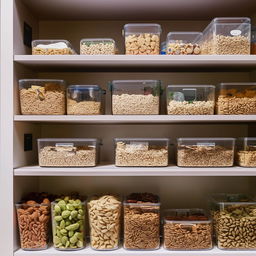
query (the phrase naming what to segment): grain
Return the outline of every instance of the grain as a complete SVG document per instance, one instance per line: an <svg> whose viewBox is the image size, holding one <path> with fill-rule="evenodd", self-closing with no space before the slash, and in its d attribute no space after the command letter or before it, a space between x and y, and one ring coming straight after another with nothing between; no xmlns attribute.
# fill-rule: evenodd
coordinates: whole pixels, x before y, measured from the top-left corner
<svg viewBox="0 0 256 256"><path fill-rule="evenodd" d="M115 47L114 43L110 42L98 42L100 43L94 42L90 42L88 43L81 43L80 48L80 54L85 55L114 55L115 53Z"/></svg>
<svg viewBox="0 0 256 256"><path fill-rule="evenodd" d="M256 167L256 149L252 150L242 150L237 152L237 161L239 166L246 167Z"/></svg>
<svg viewBox="0 0 256 256"><path fill-rule="evenodd" d="M71 99L67 99L67 114L70 115L100 115L101 113L101 102L93 101L82 101L78 102L75 100Z"/></svg>

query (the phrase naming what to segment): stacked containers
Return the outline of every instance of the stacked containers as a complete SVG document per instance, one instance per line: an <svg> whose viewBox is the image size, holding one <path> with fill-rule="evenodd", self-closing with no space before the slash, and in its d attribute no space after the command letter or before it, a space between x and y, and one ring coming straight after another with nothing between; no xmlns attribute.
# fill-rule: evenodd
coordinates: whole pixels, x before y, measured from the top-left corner
<svg viewBox="0 0 256 256"><path fill-rule="evenodd" d="M254 137L244 137L246 138L242 138L238 139L237 148L237 163L239 166L246 167L256 167L256 138Z"/></svg>

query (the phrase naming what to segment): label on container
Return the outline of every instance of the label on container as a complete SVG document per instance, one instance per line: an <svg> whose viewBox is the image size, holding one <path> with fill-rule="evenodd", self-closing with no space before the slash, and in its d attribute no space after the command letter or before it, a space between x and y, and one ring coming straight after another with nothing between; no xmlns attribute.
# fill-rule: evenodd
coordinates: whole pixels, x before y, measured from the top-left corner
<svg viewBox="0 0 256 256"><path fill-rule="evenodd" d="M242 31L240 30L231 30L230 33L232 36L237 36L241 35Z"/></svg>
<svg viewBox="0 0 256 256"><path fill-rule="evenodd" d="M206 147L215 147L216 144L211 142L212 143L206 142L199 142L198 141L197 146Z"/></svg>
<svg viewBox="0 0 256 256"><path fill-rule="evenodd" d="M58 147L74 147L74 143L56 143L55 146Z"/></svg>
<svg viewBox="0 0 256 256"><path fill-rule="evenodd" d="M127 149L131 148L137 150L148 150L149 146L149 143L147 142L131 141L130 144L128 144L125 146L129 148Z"/></svg>
<svg viewBox="0 0 256 256"><path fill-rule="evenodd" d="M184 87L183 92L185 100L186 101L190 101L188 102L192 101L191 102L196 100L197 96L197 89L195 88L185 88Z"/></svg>

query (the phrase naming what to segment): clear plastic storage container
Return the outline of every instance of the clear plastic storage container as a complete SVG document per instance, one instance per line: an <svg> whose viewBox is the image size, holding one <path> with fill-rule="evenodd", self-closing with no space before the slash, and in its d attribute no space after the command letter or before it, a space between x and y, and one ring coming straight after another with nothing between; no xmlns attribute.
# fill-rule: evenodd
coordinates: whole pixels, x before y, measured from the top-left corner
<svg viewBox="0 0 256 256"><path fill-rule="evenodd" d="M173 209L165 211L164 222L164 248L170 250L205 250L213 248L212 235L212 222L206 214L203 209Z"/></svg>
<svg viewBox="0 0 256 256"><path fill-rule="evenodd" d="M69 41L65 40L33 40L32 43L32 55L71 55L76 54L75 51Z"/></svg>
<svg viewBox="0 0 256 256"><path fill-rule="evenodd" d="M160 105L161 83L159 80L115 80L111 82L112 100L112 114L115 115L158 115L160 111Z"/></svg>
<svg viewBox="0 0 256 256"><path fill-rule="evenodd" d="M179 138L177 141L177 165L181 167L228 167L233 166L234 160L234 154L235 138Z"/></svg>
<svg viewBox="0 0 256 256"><path fill-rule="evenodd" d="M19 81L19 89L21 112L24 115L64 115L66 112L66 84L64 80L40 79L23 79Z"/></svg>
<svg viewBox="0 0 256 256"><path fill-rule="evenodd" d="M133 23L135 24L127 24L124 26L125 46L126 54L129 55L158 55L160 51L160 44L161 26L158 24L145 23L143 24L137 24Z"/></svg>
<svg viewBox="0 0 256 256"><path fill-rule="evenodd" d="M167 36L167 54L170 55L197 55L201 54L200 39L201 41L202 33L200 32L169 32Z"/></svg>
<svg viewBox="0 0 256 256"><path fill-rule="evenodd" d="M250 54L251 26L249 18L243 17L239 17L235 18L231 17L225 17L223 18L216 18L212 20L212 21L206 28L203 32L203 36L201 42L201 48L202 54L230 55L238 55L236 54L246 55Z"/></svg>
<svg viewBox="0 0 256 256"><path fill-rule="evenodd" d="M85 248L86 244L85 227L85 215L86 211L85 208L86 202L76 198L66 196L66 197L58 199L52 203L52 222L53 242L54 248L58 250L79 250Z"/></svg>
<svg viewBox="0 0 256 256"><path fill-rule="evenodd" d="M239 166L246 167L256 167L256 137L247 137L243 138L239 138L237 141L237 163Z"/></svg>
<svg viewBox="0 0 256 256"><path fill-rule="evenodd" d="M124 248L131 250L152 250L160 248L160 205L159 198L156 196L151 194L143 193L139 194L135 193L127 197L123 204L124 210Z"/></svg>
<svg viewBox="0 0 256 256"><path fill-rule="evenodd" d="M103 96L105 93L105 91L101 89L98 85L72 85L68 87L67 92L67 114L70 115L98 115L103 114Z"/></svg>
<svg viewBox="0 0 256 256"><path fill-rule="evenodd" d="M98 159L98 155L99 151L98 149L99 145L99 141L96 139L72 138L47 138L43 139L38 139L39 166L44 167L83 167L96 166Z"/></svg>
<svg viewBox="0 0 256 256"><path fill-rule="evenodd" d="M215 98L215 86L209 85L169 85L167 89L167 113L170 115L210 115L214 114Z"/></svg>
<svg viewBox="0 0 256 256"><path fill-rule="evenodd" d="M121 214L122 204L120 198L116 196L107 194L106 195L96 196L91 197L87 204L90 230L90 244L92 249L99 250L113 250L118 249L119 245L120 238L121 220Z"/></svg>
<svg viewBox="0 0 256 256"><path fill-rule="evenodd" d="M217 242L218 247L221 249L239 250L246 249L256 249L256 201L248 196L240 194L216 194L211 199L211 211L213 216L215 231Z"/></svg>
<svg viewBox="0 0 256 256"><path fill-rule="evenodd" d="M256 114L256 83L221 83L219 86L220 90L219 90L216 104L217 108L217 114L224 115L249 115Z"/></svg>
<svg viewBox="0 0 256 256"><path fill-rule="evenodd" d="M137 167L141 166L142 167L155 167L168 166L168 157L169 143L169 139L165 138L116 138L115 141L115 165L120 167L124 166Z"/></svg>
<svg viewBox="0 0 256 256"><path fill-rule="evenodd" d="M82 39L80 43L80 54L83 55L114 55L116 51L116 45L114 40L110 38L90 38L86 39Z"/></svg>

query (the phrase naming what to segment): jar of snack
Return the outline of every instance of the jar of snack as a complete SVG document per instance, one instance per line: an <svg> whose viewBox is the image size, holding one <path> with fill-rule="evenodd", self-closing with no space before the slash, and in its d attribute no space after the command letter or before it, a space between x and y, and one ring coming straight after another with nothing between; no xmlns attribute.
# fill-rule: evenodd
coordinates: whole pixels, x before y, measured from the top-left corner
<svg viewBox="0 0 256 256"><path fill-rule="evenodd" d="M167 54L170 55L197 55L201 54L201 48L199 43L203 34L200 32L169 32L167 36Z"/></svg>
<svg viewBox="0 0 256 256"><path fill-rule="evenodd" d="M256 137L244 137L246 138L242 138L238 139L237 148L237 163L239 166L246 167L256 167Z"/></svg>
<svg viewBox="0 0 256 256"><path fill-rule="evenodd" d="M214 222L215 232L218 247L221 249L236 250L250 249L255 250L256 248L256 201L248 196L239 194L216 194L211 199L211 210Z"/></svg>
<svg viewBox="0 0 256 256"><path fill-rule="evenodd" d="M120 238L120 231L121 225L120 221L122 204L119 198L115 196L111 195L103 195L101 196L95 196L90 199L87 205L89 218L91 248L97 250L113 250L118 249Z"/></svg>
<svg viewBox="0 0 256 256"><path fill-rule="evenodd" d="M158 24L153 24L147 23L141 24L137 24L133 23L135 24L127 24L124 26L125 46L126 54L129 55L158 55L160 51L160 44L161 26Z"/></svg>
<svg viewBox="0 0 256 256"><path fill-rule="evenodd" d="M134 193L129 195L124 202L124 248L131 250L152 250L160 248L160 205L159 198L153 194L145 193Z"/></svg>
<svg viewBox="0 0 256 256"><path fill-rule="evenodd" d="M45 139L38 139L39 164L42 167L87 167L96 166L98 161L98 157L99 141L96 139L71 138L70 139L62 138L47 138Z"/></svg>
<svg viewBox="0 0 256 256"><path fill-rule="evenodd" d="M115 141L115 166L140 167L155 167L168 166L168 157L169 143L169 139L165 138L116 138Z"/></svg>
<svg viewBox="0 0 256 256"><path fill-rule="evenodd" d="M32 43L32 55L71 55L75 54L75 51L69 41L65 40L33 40Z"/></svg>
<svg viewBox="0 0 256 256"><path fill-rule="evenodd" d="M222 115L252 115L256 114L256 83L220 83L220 89L218 93L216 105L217 109L217 114Z"/></svg>
<svg viewBox="0 0 256 256"><path fill-rule="evenodd" d="M72 85L68 87L67 92L67 114L70 115L101 115L103 112L103 96L105 93L105 91L101 89L98 85Z"/></svg>
<svg viewBox="0 0 256 256"><path fill-rule="evenodd" d="M60 250L77 250L82 249L86 246L85 233L85 201L80 200L79 198L75 198L67 196L66 197L60 198L53 202L52 203L52 218L53 240L53 244L55 249Z"/></svg>
<svg viewBox="0 0 256 256"><path fill-rule="evenodd" d="M160 112L160 105L161 83L159 80L115 80L111 82L112 100L112 114L115 115L158 115Z"/></svg>
<svg viewBox="0 0 256 256"><path fill-rule="evenodd" d="M209 85L169 85L167 89L167 111L168 115L214 115L215 97L215 86Z"/></svg>
<svg viewBox="0 0 256 256"><path fill-rule="evenodd" d="M206 214L203 209L173 209L165 211L164 224L164 248L170 250L205 250L213 248L212 235L212 222Z"/></svg>
<svg viewBox="0 0 256 256"><path fill-rule="evenodd" d="M181 167L229 167L233 166L234 160L234 154L235 138L179 138L177 141L177 165Z"/></svg>
<svg viewBox="0 0 256 256"><path fill-rule="evenodd" d="M19 81L19 90L20 98L21 114L26 115L64 115L66 112L66 85L64 80L39 79L23 79Z"/></svg>

